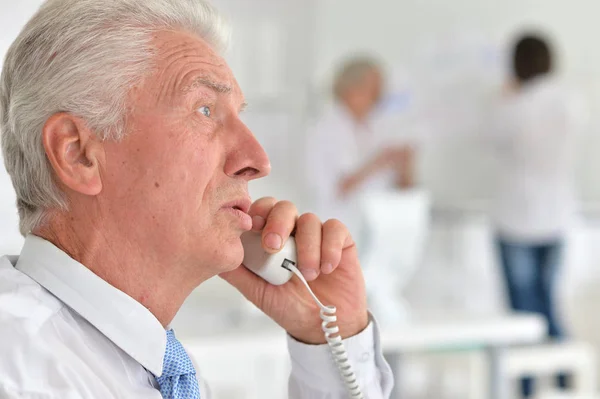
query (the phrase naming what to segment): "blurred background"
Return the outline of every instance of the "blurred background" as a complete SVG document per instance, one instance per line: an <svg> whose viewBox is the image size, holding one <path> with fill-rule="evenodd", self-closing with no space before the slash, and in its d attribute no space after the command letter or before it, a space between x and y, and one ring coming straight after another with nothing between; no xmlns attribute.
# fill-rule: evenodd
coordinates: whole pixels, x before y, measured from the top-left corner
<svg viewBox="0 0 600 399"><path fill-rule="evenodd" d="M243 118L270 154L273 174L250 185L253 198L269 195L295 202L301 212L314 211L324 218L339 217L348 222L360 247L371 307L382 324L384 347L398 378L397 398L514 398L527 394L543 397L594 397L597 376L596 357L600 352L600 289L600 151L600 51L595 48L595 38L600 36L600 3L594 0L370 0L212 0L232 25L232 45L226 56L250 104ZM189 299L174 323L211 383L216 398L284 398L288 368L284 337L224 282L215 279L200 287ZM0 167L0 253L18 254L21 243L11 181ZM4 54L20 29L40 4L40 0L0 1L0 54ZM552 63L539 66L540 47L525 47L525 70L533 68L535 76L515 76L515 45L527 33L545 43ZM553 378L560 373L562 377L559 391ZM536 377L533 387L521 377ZM547 308L535 305L544 298Z"/></svg>

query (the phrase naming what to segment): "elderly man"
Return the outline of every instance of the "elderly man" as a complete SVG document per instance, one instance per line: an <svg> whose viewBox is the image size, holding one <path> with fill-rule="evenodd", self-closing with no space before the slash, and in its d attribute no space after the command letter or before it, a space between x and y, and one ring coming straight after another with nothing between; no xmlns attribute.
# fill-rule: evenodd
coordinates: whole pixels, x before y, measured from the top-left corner
<svg viewBox="0 0 600 399"><path fill-rule="evenodd" d="M295 228L299 267L321 301L337 306L340 331L364 395L372 399L388 397L393 380L379 350L377 331L367 312L363 280L353 240L340 221L322 222L312 214L298 216L294 204L265 197L252 205L248 196L248 181L268 175L270 164L260 144L239 119L245 101L231 71L219 53L225 44L222 22L212 8L200 0L48 0L26 26L7 54L0 87L2 145L6 166L16 190L21 232L27 237L20 256L0 259L0 398L210 398L210 394L169 325L191 290L217 274L223 277L288 332L293 369L290 381L291 398L347 398L321 332L319 312L303 286L294 282L275 288L240 265L244 254L239 235L251 229L262 231L262 243L266 251L277 252Z"/></svg>

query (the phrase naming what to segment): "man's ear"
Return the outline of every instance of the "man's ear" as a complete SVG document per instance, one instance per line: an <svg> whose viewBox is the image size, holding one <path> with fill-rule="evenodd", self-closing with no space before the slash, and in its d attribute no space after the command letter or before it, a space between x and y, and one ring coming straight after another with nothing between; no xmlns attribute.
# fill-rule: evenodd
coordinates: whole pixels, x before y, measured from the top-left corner
<svg viewBox="0 0 600 399"><path fill-rule="evenodd" d="M84 195L94 196L99 194L102 190L101 165L104 158L104 148L102 143L81 119L67 113L56 113L46 121L42 131L44 148L58 180L72 190Z"/></svg>

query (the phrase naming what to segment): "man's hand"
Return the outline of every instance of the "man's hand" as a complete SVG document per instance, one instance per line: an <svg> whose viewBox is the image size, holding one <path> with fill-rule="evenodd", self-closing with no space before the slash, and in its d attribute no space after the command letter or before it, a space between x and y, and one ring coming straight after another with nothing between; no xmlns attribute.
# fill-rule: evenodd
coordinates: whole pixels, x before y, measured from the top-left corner
<svg viewBox="0 0 600 399"><path fill-rule="evenodd" d="M337 220L330 220L323 224L314 214L305 214L298 218L297 209L292 203L285 201L278 202L273 198L262 198L254 203L249 212L253 219L253 230L262 231L263 248L268 252L277 253L294 230L298 254L298 267L310 284L313 291L323 304L336 306L341 338L348 338L361 332L368 324L365 285L354 242L345 226ZM310 344L318 344L325 343L318 307L310 296L306 288L297 277L293 277L288 283L281 286L273 286L242 266L231 272L224 273L220 276L237 288L241 293L275 321L297 340Z"/></svg>

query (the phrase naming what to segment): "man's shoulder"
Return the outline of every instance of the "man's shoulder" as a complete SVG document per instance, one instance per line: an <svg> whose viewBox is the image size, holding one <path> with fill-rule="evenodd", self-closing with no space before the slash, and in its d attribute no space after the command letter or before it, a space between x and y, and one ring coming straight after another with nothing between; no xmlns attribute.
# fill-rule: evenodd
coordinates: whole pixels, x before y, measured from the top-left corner
<svg viewBox="0 0 600 399"><path fill-rule="evenodd" d="M43 325L60 311L64 306L59 300L28 276L15 268L16 257L5 256L0 258L0 331L4 332L6 329L21 330L30 334L36 334Z"/></svg>
<svg viewBox="0 0 600 399"><path fill-rule="evenodd" d="M82 344L76 340L83 340L86 336L77 314L28 276L13 267L17 259L5 256L0 258L0 338L0 394L5 390L17 392L40 392L49 394L41 397L82 397L75 395L77 388L71 384L83 371L79 369L85 364L81 353ZM61 395L53 396L56 388Z"/></svg>
<svg viewBox="0 0 600 399"><path fill-rule="evenodd" d="M0 391L8 389L23 389L28 387L27 374L40 376L37 369L58 360L52 353L52 346L47 342L50 338L43 332L44 326L64 308L61 303L32 279L14 267L17 257L0 256L0 337L0 381L2 385Z"/></svg>
<svg viewBox="0 0 600 399"><path fill-rule="evenodd" d="M51 334L44 331L48 324L61 319L60 313L64 306L60 301L28 276L13 267L16 262L16 257L0 256L0 337L0 358L7 359L12 355L27 348L32 349L38 346L42 348L48 345L44 342L51 338ZM41 351L38 355L42 356L45 351ZM34 355L34 351L29 353L30 357ZM39 352L35 352L36 357Z"/></svg>

